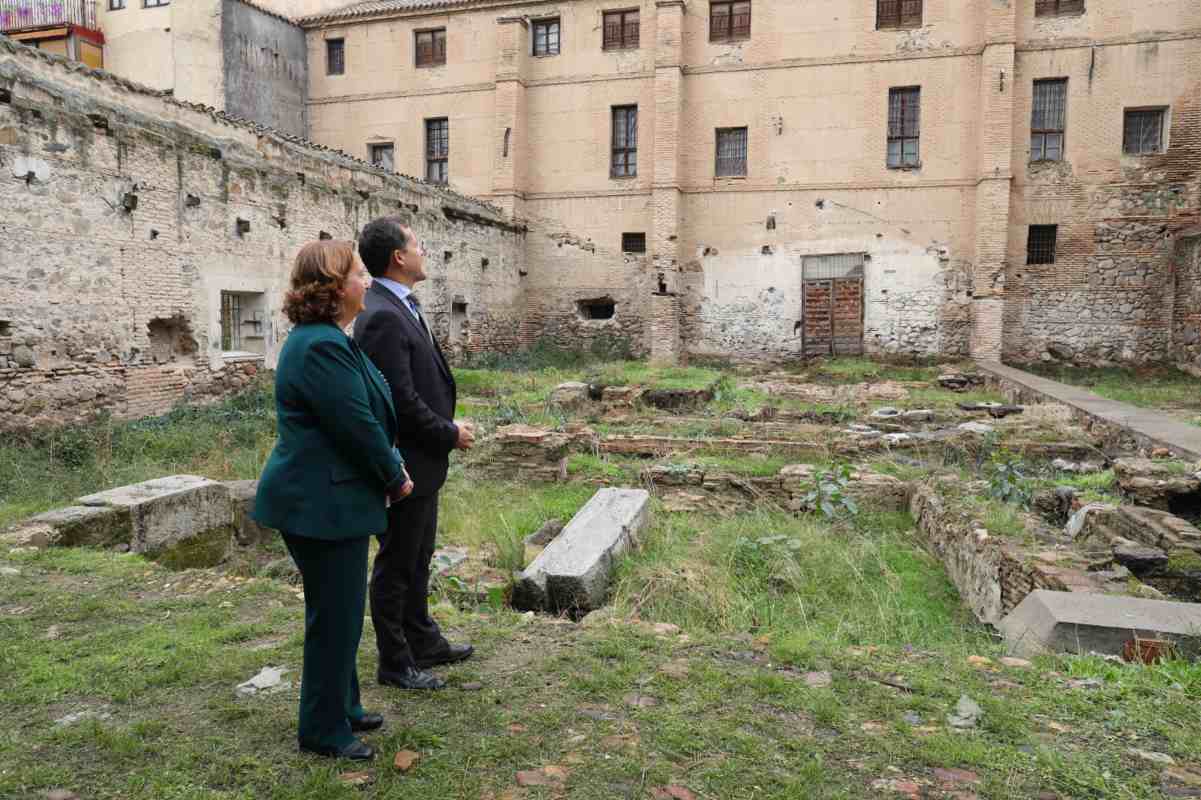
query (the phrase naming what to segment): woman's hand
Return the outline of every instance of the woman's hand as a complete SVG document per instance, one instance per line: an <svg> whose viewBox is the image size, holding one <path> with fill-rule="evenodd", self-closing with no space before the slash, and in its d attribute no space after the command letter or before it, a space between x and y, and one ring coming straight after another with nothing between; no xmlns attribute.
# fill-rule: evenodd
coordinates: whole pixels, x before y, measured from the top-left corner
<svg viewBox="0 0 1201 800"><path fill-rule="evenodd" d="M389 493L388 499L391 503L395 503L410 495L413 491L414 485L408 474L406 469L402 465L402 470L403 480L396 489Z"/></svg>

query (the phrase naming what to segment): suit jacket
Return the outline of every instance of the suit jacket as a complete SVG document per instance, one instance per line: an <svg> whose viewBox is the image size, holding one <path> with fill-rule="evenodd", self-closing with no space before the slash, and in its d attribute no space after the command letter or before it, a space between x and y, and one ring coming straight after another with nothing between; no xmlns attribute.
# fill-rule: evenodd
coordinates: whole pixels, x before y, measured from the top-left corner
<svg viewBox="0 0 1201 800"><path fill-rule="evenodd" d="M453 421L457 398L455 382L449 366L439 346L431 338L406 305L390 289L374 282L365 296L365 309L357 318L354 327L354 339L383 374L390 386L398 423L397 445L402 453L410 476L414 483L413 496L428 496L438 491L445 481L449 454L458 441L458 430Z"/></svg>
<svg viewBox="0 0 1201 800"><path fill-rule="evenodd" d="M260 478L253 516L261 525L292 535L332 540L369 536L386 531L385 495L402 479L402 458L393 446L398 426L385 379L349 338L332 323L300 324L290 332L280 353L275 376L278 439Z"/></svg>

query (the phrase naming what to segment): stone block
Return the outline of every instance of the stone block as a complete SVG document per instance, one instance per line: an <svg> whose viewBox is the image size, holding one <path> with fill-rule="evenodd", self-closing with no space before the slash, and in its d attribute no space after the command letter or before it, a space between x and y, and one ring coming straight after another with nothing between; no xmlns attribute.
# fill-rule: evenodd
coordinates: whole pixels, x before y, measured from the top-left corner
<svg viewBox="0 0 1201 800"><path fill-rule="evenodd" d="M1030 593L998 626L1013 653L1025 656L1046 652L1122 654L1128 643L1136 639L1165 639L1174 641L1185 655L1195 656L1201 646L1201 605L1082 592L1064 592L1037 590Z"/></svg>
<svg viewBox="0 0 1201 800"><path fill-rule="evenodd" d="M865 470L852 471L845 492L862 506L878 510L903 511L909 507L911 487L906 483L892 476ZM814 488L817 469L809 463L783 466L778 474L783 490L787 494L790 508L797 511L804 496Z"/></svg>
<svg viewBox="0 0 1201 800"><path fill-rule="evenodd" d="M636 543L639 535L648 523L650 514L649 494L644 490L604 488L598 491L559 534L517 578L513 593L513 606L522 610L569 611L573 613L585 613L602 606L608 593L610 577L615 559Z"/></svg>
<svg viewBox="0 0 1201 800"><path fill-rule="evenodd" d="M107 547L132 544L133 535L130 512L126 508L71 506L39 514L13 526L0 535L0 540L11 546L29 546L41 548L55 546L88 546Z"/></svg>
<svg viewBox="0 0 1201 800"><path fill-rule="evenodd" d="M233 541L234 513L229 489L221 483L197 476L176 475L118 488L80 498L76 501L82 506L125 509L130 516L132 527L131 549L174 568L213 566L225 558Z"/></svg>
<svg viewBox="0 0 1201 800"><path fill-rule="evenodd" d="M643 392L640 399L642 403L662 410L675 410L701 407L712 401L715 393L710 389L650 389Z"/></svg>
<svg viewBox="0 0 1201 800"><path fill-rule="evenodd" d="M257 479L223 482L229 491L233 514L234 535L238 544L244 546L253 546L268 541L276 532L272 529L261 526L252 516L258 483Z"/></svg>
<svg viewBox="0 0 1201 800"><path fill-rule="evenodd" d="M581 382L567 382L554 387L548 398L549 405L570 410L578 409L587 405L590 401L588 384Z"/></svg>
<svg viewBox="0 0 1201 800"><path fill-rule="evenodd" d="M1142 458L1116 459L1113 465L1118 484L1123 494L1136 504L1163 510L1170 510L1180 502L1193 506L1201 506L1201 474L1192 467L1174 461L1154 461Z"/></svg>

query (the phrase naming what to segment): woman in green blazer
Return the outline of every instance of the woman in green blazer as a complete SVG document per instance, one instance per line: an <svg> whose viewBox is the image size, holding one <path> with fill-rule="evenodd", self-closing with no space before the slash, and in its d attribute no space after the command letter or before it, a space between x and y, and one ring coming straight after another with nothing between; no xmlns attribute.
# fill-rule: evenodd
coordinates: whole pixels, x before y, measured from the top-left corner
<svg viewBox="0 0 1201 800"><path fill-rule="evenodd" d="M400 454L394 447L397 425L389 388L382 375L344 332L361 310L370 278L349 241L320 241L306 244L297 256L283 310L294 325L281 351L275 379L279 437L260 478L253 517L261 524L279 531L303 578L306 612L298 738L300 749L323 755L364 760L373 758L374 750L353 734L381 727L383 716L365 712L360 703L356 664L365 608L369 537L387 530L386 507L413 491Z"/></svg>

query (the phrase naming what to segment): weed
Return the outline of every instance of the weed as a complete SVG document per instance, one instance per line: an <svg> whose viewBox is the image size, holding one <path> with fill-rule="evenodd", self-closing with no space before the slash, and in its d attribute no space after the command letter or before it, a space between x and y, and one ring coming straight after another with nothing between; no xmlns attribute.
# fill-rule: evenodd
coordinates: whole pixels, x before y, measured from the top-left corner
<svg viewBox="0 0 1201 800"><path fill-rule="evenodd" d="M1031 482L1026 473L1024 465L1019 457L1006 454L999 454L994 456L988 471L989 495L1003 502L1015 504L1028 509L1032 495Z"/></svg>
<svg viewBox="0 0 1201 800"><path fill-rule="evenodd" d="M831 469L818 470L814 475L812 487L802 498L802 507L807 510L820 512L829 520L840 516L858 514L859 508L854 500L847 491L852 477L852 469L847 465L841 465Z"/></svg>

